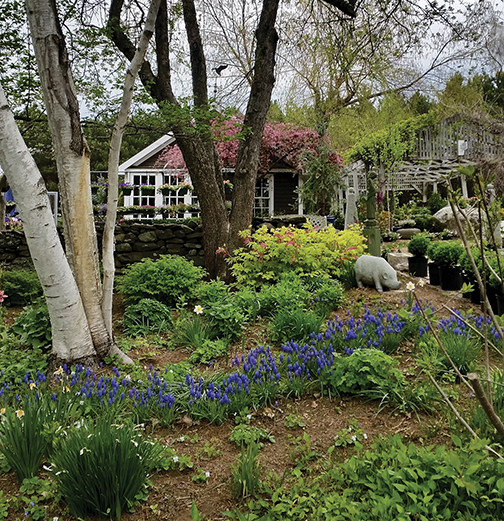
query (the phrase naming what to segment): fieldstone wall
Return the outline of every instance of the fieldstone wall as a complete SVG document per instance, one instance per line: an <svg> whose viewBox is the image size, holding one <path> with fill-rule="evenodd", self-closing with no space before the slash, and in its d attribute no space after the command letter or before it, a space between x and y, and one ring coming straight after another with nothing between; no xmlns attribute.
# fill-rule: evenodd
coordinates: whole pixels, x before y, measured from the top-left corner
<svg viewBox="0 0 504 521"><path fill-rule="evenodd" d="M204 252L202 242L202 227L200 219L180 222L165 223L130 221L125 220L117 224L115 233L116 247L115 260L118 269L146 258L157 258L161 255L168 254L181 255L193 261L195 265L204 266ZM0 233L0 263L11 265L23 266L31 264L31 259L23 231L8 230ZM295 215L261 219L254 219L252 228L256 229L265 223L268 227L295 226L302 226L306 221L306 217ZM103 224L97 223L96 227L99 243L101 243Z"/></svg>
<svg viewBox="0 0 504 521"><path fill-rule="evenodd" d="M129 264L137 262L146 257L155 258L165 254L181 255L193 261L195 265L204 266L204 252L202 244L202 227L200 221L187 221L183 223L145 223L137 222L129 223L124 221L116 227L115 239L116 243L116 267L120 268ZM102 229L96 229L100 240Z"/></svg>
<svg viewBox="0 0 504 521"><path fill-rule="evenodd" d="M129 223L124 221L116 226L115 236L116 244L116 265L118 269L146 258L157 258L161 255L166 254L181 255L193 261L195 265L204 266L204 253L202 243L202 229L200 221L187 221L183 223L144 223L136 221ZM0 233L0 263L9 265L24 266L32 264L24 233L16 230L8 230ZM101 243L103 225L97 224L96 228L99 243Z"/></svg>
<svg viewBox="0 0 504 521"><path fill-rule="evenodd" d="M31 258L24 234L22 231L14 230L9 230L0 232L0 263L13 264L19 266L31 265Z"/></svg>

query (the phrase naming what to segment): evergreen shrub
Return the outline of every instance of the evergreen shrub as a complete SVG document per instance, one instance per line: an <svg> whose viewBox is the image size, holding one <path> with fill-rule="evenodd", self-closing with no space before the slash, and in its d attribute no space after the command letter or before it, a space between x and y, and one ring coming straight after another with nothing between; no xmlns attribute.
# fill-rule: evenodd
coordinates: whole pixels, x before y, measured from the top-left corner
<svg viewBox="0 0 504 521"><path fill-rule="evenodd" d="M21 270L4 271L1 276L1 280L0 284L2 289L8 297L4 303L9 306L24 306L31 303L37 298L42 295L42 287L36 272L34 271L22 269Z"/></svg>
<svg viewBox="0 0 504 521"><path fill-rule="evenodd" d="M146 259L134 264L126 269L118 284L118 291L125 296L129 304L135 304L146 298L156 300L170 307L174 307L179 298L189 300L193 298L199 282L207 273L203 268L194 266L193 262L177 255L163 255L158 260Z"/></svg>

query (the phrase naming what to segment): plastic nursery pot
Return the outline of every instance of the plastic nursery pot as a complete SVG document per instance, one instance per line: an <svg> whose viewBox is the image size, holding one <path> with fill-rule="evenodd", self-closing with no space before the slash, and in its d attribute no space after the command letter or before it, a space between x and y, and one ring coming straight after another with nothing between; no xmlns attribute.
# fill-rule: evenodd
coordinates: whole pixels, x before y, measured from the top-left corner
<svg viewBox="0 0 504 521"><path fill-rule="evenodd" d="M478 283L473 283L474 288L472 292L469 293L469 297L471 301L472 304L477 304L478 306L481 302L481 294Z"/></svg>
<svg viewBox="0 0 504 521"><path fill-rule="evenodd" d="M439 268L440 283L442 290L449 291L457 291L461 289L462 285L462 274L461 270L459 266L451 266L441 265Z"/></svg>
<svg viewBox="0 0 504 521"><path fill-rule="evenodd" d="M439 286L440 284L439 265L435 263L432 262L428 263L429 280L429 284Z"/></svg>
<svg viewBox="0 0 504 521"><path fill-rule="evenodd" d="M422 256L414 256L408 257L409 273L410 275L418 277L427 277L427 269L428 261L426 257Z"/></svg>

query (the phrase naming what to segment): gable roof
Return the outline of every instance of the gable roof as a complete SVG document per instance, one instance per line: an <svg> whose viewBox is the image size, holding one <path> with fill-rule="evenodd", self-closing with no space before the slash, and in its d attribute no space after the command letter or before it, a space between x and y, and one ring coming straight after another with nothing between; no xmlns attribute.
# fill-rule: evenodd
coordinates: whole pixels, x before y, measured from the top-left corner
<svg viewBox="0 0 504 521"><path fill-rule="evenodd" d="M157 154L167 146L175 142L175 138L171 135L165 135L160 138L147 147L142 150L126 161L119 165L119 173L123 173L127 170L133 168L138 167Z"/></svg>

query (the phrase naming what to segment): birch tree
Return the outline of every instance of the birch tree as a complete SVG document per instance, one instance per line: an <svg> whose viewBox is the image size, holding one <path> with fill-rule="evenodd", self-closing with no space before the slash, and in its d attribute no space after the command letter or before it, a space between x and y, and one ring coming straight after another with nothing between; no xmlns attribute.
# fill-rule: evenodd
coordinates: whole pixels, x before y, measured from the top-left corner
<svg viewBox="0 0 504 521"><path fill-rule="evenodd" d="M132 361L117 348L113 340L111 322L113 275L113 232L117 202L117 165L122 133L128 117L135 77L145 54L159 6L159 0L152 3L143 33L125 82L123 101L116 124L110 156L112 189L109 197L112 208L106 228L105 245L109 296L105 300L98 266L98 251L91 199L89 158L90 152L81 127L78 101L65 41L54 0L26 0L28 18L40 75L45 105L56 155L62 201L62 210L66 248L65 256L58 237L43 180L16 126L2 89L2 115L5 121L0 136L1 151L0 160L18 204L32 258L45 292L53 329L53 356L56 361L95 361L111 354L117 354L126 362ZM22 167L16 160L16 153L23 158ZM61 273L62 281L54 281ZM42 235L37 229L47 232ZM26 191L25 185L32 187Z"/></svg>
<svg viewBox="0 0 504 521"><path fill-rule="evenodd" d="M73 361L89 364L96 361L96 354L80 294L60 241L54 221L44 181L18 129L3 90L0 85L0 162L16 199L17 206L23 221L24 231L31 255L46 296L52 327L54 363Z"/></svg>

